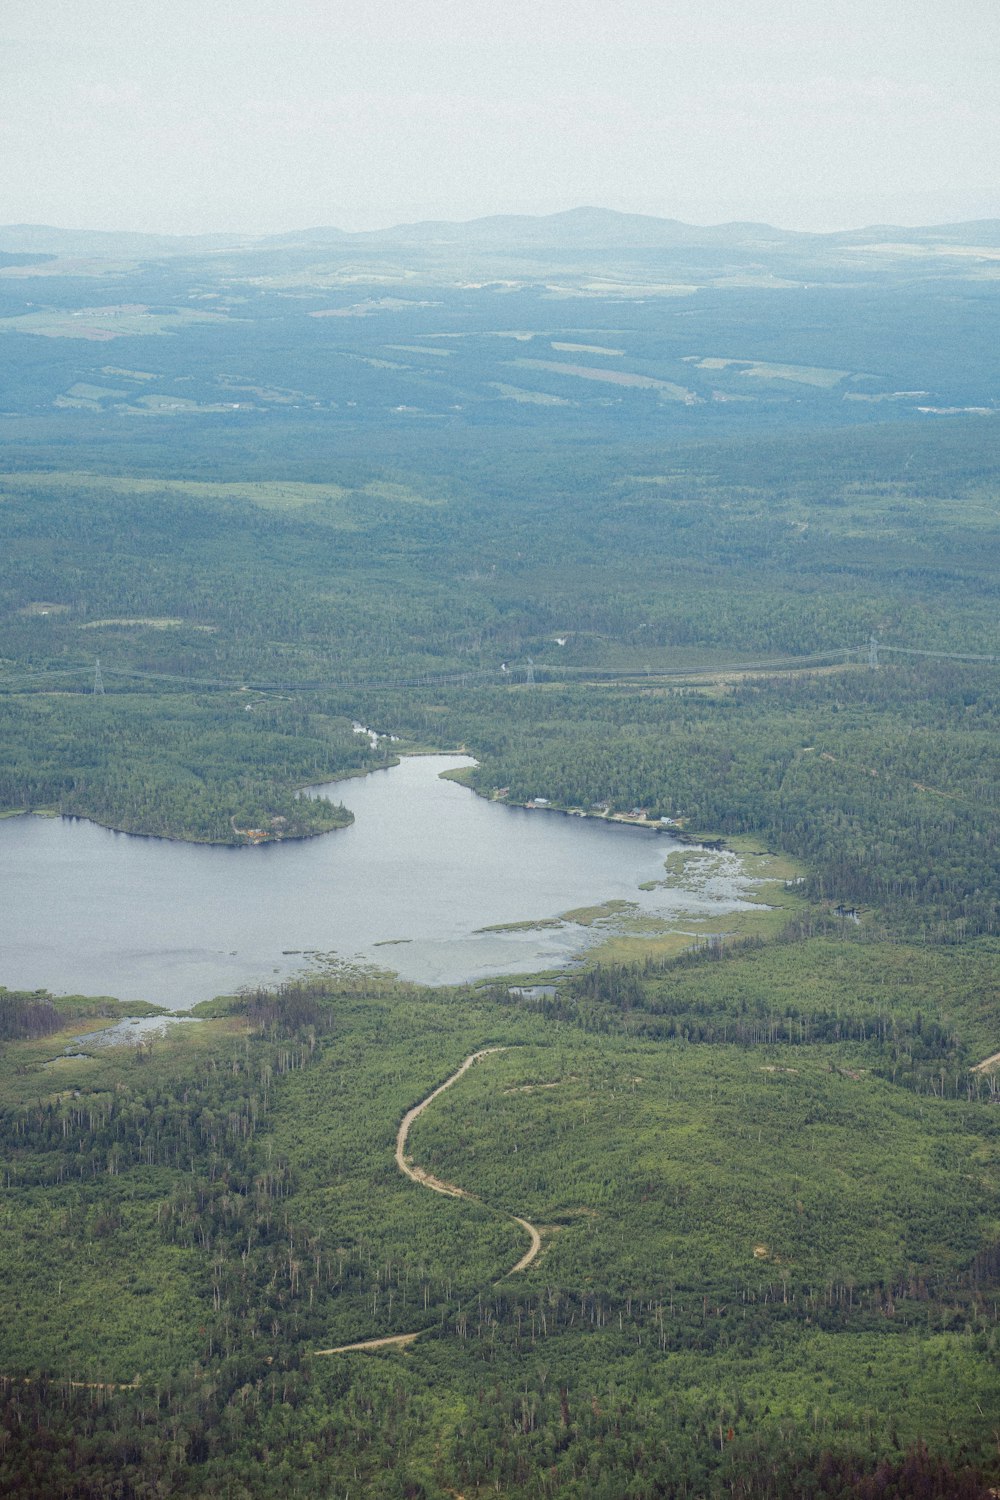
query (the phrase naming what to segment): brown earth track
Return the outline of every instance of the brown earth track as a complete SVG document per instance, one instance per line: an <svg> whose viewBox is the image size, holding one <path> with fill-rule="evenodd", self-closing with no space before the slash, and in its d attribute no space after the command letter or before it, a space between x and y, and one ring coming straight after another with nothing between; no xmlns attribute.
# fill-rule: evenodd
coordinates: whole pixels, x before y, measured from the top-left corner
<svg viewBox="0 0 1000 1500"><path fill-rule="evenodd" d="M443 1195L480 1201L475 1195L457 1185L446 1182L414 1164L406 1154L407 1139L412 1124L437 1097L461 1078L469 1068L484 1057L508 1049L498 1046L482 1049L470 1055L452 1075L404 1115L397 1133L395 1149L395 1161L399 1170L413 1181ZM361 1341L331 1348L311 1351L316 1356L326 1356L355 1351L365 1351L394 1346L406 1347L413 1343L425 1329L413 1332ZM513 1275L529 1267L541 1251L541 1238L537 1229L528 1221L516 1215L510 1215L530 1236L529 1249L506 1274Z"/></svg>
<svg viewBox="0 0 1000 1500"><path fill-rule="evenodd" d="M467 1070L484 1057L507 1049L503 1047L489 1047L471 1054L451 1076L423 1100L404 1115L397 1134L395 1152L395 1162L400 1171L419 1184L444 1195L480 1201L475 1196L459 1186L441 1180L411 1162L406 1153L406 1145L410 1127L419 1116L438 1096L462 1077ZM516 1215L510 1215L527 1231L531 1242L527 1251L507 1274L513 1274L527 1268L540 1253L541 1239L537 1229L526 1220Z"/></svg>

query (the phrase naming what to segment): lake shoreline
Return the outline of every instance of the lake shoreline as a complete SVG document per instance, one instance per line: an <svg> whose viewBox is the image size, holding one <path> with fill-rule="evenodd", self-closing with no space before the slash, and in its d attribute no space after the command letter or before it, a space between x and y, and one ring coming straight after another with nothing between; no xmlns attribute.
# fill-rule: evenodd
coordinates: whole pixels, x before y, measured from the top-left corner
<svg viewBox="0 0 1000 1500"><path fill-rule="evenodd" d="M592 948L604 924L536 924L561 914L629 906L629 924L642 929L676 911L718 931L721 917L747 906L742 887L731 879L664 885L664 856L682 843L631 836L630 824L607 818L534 818L439 779L442 771L469 768L473 759L468 753L403 756L384 775L334 779L303 794L346 804L355 821L336 839L288 839L259 859L235 854L237 846L126 834L81 817L17 818L0 822L0 895L8 915L3 981L13 988L108 994L152 1001L175 1011L246 985L277 985L305 970L341 972L345 966L390 965L404 980L434 987L564 969Z"/></svg>
<svg viewBox="0 0 1000 1500"><path fill-rule="evenodd" d="M41 818L84 823L131 838L203 848L230 849L248 848L285 843L305 842L343 831L354 824L354 814L345 808L348 818L329 827L297 833L292 833L234 829L240 840L204 838L182 833L151 833L123 827L113 821L82 813L64 813L55 808L33 808L9 809L0 812L0 820L11 820L23 817ZM368 775L368 771L354 771L353 775ZM346 776L338 776L332 780L345 780ZM253 838L253 832L260 832L262 836ZM299 794L308 788L297 788Z"/></svg>
<svg viewBox="0 0 1000 1500"><path fill-rule="evenodd" d="M541 804L536 800L520 802L481 793L470 787L479 796L492 803L531 812L558 814L565 817L591 820L608 824L630 827L660 835L665 835L684 845L701 847L713 850L722 850L728 847L724 836L706 833L691 833L676 824L662 824L634 814L605 812L574 807L565 807L550 803ZM448 778L458 781L458 776ZM469 785L463 781L458 784Z"/></svg>
<svg viewBox="0 0 1000 1500"><path fill-rule="evenodd" d="M562 805L548 800L531 799L525 802L511 801L507 796L482 792L472 784L468 776L468 768L463 767L441 773L441 778L465 787L487 802L533 812L556 813L566 817L586 819L634 827L655 833L668 835L680 843L718 850L727 848L724 836L707 833L690 833L677 823L652 822L644 814L614 813L609 811ZM463 749L457 752L418 752L446 754L470 754Z"/></svg>
<svg viewBox="0 0 1000 1500"><path fill-rule="evenodd" d="M204 838L182 833L152 833L124 827L113 821L83 813L63 813L51 805L35 808L7 809L0 811L0 819L11 819L23 816L55 818L86 822L129 837L211 848L251 848L282 843L304 842L342 831L354 825L354 813L345 806L346 820L330 827L295 833L232 828L239 839ZM520 802L481 792L467 780L468 766L441 772L440 779L453 782L466 788L483 801L531 812L554 813L563 816L631 827L661 835L665 834L683 844L720 850L728 847L723 836L688 832L681 826L650 821L643 815L605 811L540 802L536 799ZM332 775L327 782L308 782L294 789L296 796L308 795L320 786L366 778L377 772L394 768L403 760L440 755L464 755L476 762L476 757L464 747L456 751L422 747L414 750L397 750L382 764L351 768ZM318 794L309 800L330 801Z"/></svg>

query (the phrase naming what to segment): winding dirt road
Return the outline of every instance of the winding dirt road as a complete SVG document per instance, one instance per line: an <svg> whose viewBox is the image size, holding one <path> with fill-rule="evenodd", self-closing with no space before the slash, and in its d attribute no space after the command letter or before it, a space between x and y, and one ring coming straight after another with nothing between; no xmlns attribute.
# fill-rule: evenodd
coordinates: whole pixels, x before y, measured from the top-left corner
<svg viewBox="0 0 1000 1500"><path fill-rule="evenodd" d="M531 1243L528 1250L507 1274L513 1274L521 1271L531 1264L541 1250L541 1239L538 1230L530 1223L524 1219L514 1215L515 1220L527 1231L531 1239Z"/></svg>
<svg viewBox="0 0 1000 1500"><path fill-rule="evenodd" d="M482 1049L470 1055L452 1075L404 1115L397 1132L394 1161L401 1172L415 1182L443 1195L480 1201L477 1197L459 1186L444 1181L412 1163L405 1150L411 1125L437 1097L461 1078L476 1062L489 1055L507 1050L504 1046ZM406 1347L413 1343L425 1329L415 1332L366 1340L332 1348L312 1351L315 1357L395 1346ZM541 1252L541 1238L537 1228L528 1221L516 1215L510 1215L527 1233L530 1241L528 1250L506 1274L512 1275L526 1269Z"/></svg>
<svg viewBox="0 0 1000 1500"><path fill-rule="evenodd" d="M419 1167L415 1167L406 1155L406 1144L410 1128L414 1122L437 1097L461 1078L469 1068L484 1057L507 1049L503 1047L490 1047L471 1054L451 1076L423 1100L405 1114L397 1132L395 1151L395 1161L399 1170L413 1180L437 1192L453 1197L470 1197L468 1193L458 1186L441 1181Z"/></svg>
<svg viewBox="0 0 1000 1500"><path fill-rule="evenodd" d="M320 1349L312 1351L313 1356L325 1356L354 1351L362 1351L394 1346L404 1347L413 1343L420 1335L419 1331L399 1335L382 1337L327 1349Z"/></svg>
<svg viewBox="0 0 1000 1500"><path fill-rule="evenodd" d="M438 1096L461 1078L469 1068L486 1056L507 1050L506 1046L484 1048L470 1055L450 1077L422 1101L405 1114L398 1130L395 1151L395 1161L399 1170L414 1181L434 1191L445 1195L479 1201L477 1197L456 1185L441 1180L419 1167L415 1166L406 1154L406 1146L410 1127L419 1116ZM516 1215L510 1216L526 1230L530 1240L529 1248L507 1274L514 1274L525 1269L534 1261L541 1249L541 1240L538 1230L526 1220Z"/></svg>

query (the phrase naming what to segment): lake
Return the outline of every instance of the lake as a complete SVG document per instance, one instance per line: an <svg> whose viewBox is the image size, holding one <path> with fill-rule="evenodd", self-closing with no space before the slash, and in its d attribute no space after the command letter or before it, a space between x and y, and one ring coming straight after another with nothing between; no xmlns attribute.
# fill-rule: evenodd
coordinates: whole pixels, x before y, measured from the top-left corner
<svg viewBox="0 0 1000 1500"><path fill-rule="evenodd" d="M483 932L482 928L546 918L608 901L629 901L646 913L727 913L744 905L740 881L718 877L683 888L639 890L664 876L663 862L677 841L650 830L492 803L439 776L442 771L471 763L466 756L405 757L396 767L308 790L346 804L356 816L352 827L313 839L239 848L205 846L119 834L84 820L22 816L0 821L0 983L13 988L146 999L179 1010L247 984L272 983L326 962L359 962L391 970L420 983L455 983L552 967L569 962L604 934L574 922L519 931Z"/></svg>

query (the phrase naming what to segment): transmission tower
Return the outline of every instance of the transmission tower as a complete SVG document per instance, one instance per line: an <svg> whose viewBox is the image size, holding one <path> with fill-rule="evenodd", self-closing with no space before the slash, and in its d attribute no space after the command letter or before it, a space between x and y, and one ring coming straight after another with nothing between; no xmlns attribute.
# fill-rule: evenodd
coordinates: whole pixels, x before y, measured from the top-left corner
<svg viewBox="0 0 1000 1500"><path fill-rule="evenodd" d="M868 648L868 664L871 669L878 669L879 665L878 654L878 638L874 633L869 637Z"/></svg>
<svg viewBox="0 0 1000 1500"><path fill-rule="evenodd" d="M105 691L99 658L95 658L95 663L93 693L97 695L104 695Z"/></svg>
<svg viewBox="0 0 1000 1500"><path fill-rule="evenodd" d="M533 662L531 658L528 657L526 667L526 685L533 686L535 682Z"/></svg>

